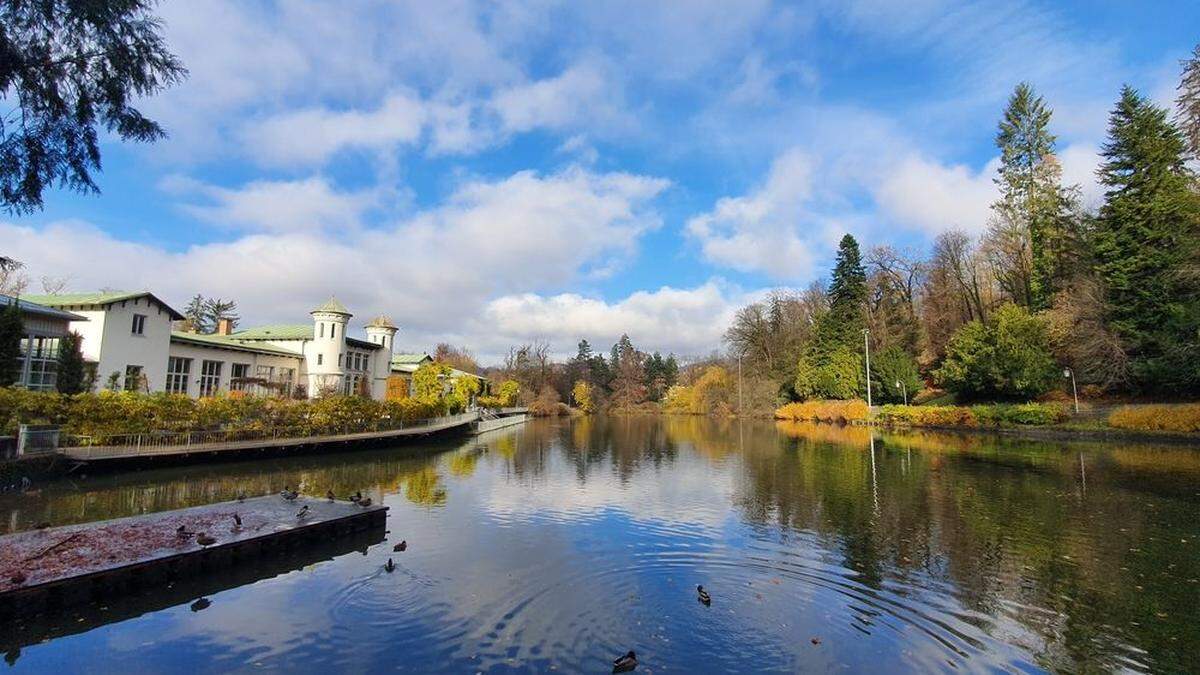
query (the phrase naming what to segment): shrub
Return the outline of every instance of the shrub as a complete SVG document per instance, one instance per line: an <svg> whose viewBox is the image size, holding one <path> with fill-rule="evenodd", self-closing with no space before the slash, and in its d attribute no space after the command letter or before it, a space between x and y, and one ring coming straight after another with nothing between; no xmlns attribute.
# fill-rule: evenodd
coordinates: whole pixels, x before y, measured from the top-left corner
<svg viewBox="0 0 1200 675"><path fill-rule="evenodd" d="M1060 423L1068 419L1069 414L1065 405L1055 402L1046 403L1000 404L973 406L971 411L981 425L1044 425Z"/></svg>
<svg viewBox="0 0 1200 675"><path fill-rule="evenodd" d="M1015 425L1043 425L1059 423L1069 418L1066 407L1057 403L1026 403L1022 404L995 404L970 406L901 406L889 405L882 408L878 419L885 424L904 426L975 427Z"/></svg>
<svg viewBox="0 0 1200 675"><path fill-rule="evenodd" d="M859 422L867 420L869 409L864 401L856 399L847 401L837 400L814 400L787 404L777 409L775 413L776 419L800 421L845 422Z"/></svg>
<svg viewBox="0 0 1200 675"><path fill-rule="evenodd" d="M959 406L910 406L886 405L881 408L878 419L881 423L902 426L927 426L972 427L977 426L977 421L971 409Z"/></svg>
<svg viewBox="0 0 1200 675"><path fill-rule="evenodd" d="M967 398L1032 398L1048 390L1056 381L1057 367L1050 352L1045 321L1010 303L997 310L987 324L975 321L965 324L952 337L946 348L946 359L934 375L942 386Z"/></svg>
<svg viewBox="0 0 1200 675"><path fill-rule="evenodd" d="M1200 432L1200 404L1165 404L1122 406L1113 411L1108 418L1108 424L1115 428L1144 431Z"/></svg>
<svg viewBox="0 0 1200 675"><path fill-rule="evenodd" d="M909 400L916 396L921 388L922 384L916 363L912 356L899 347L893 346L885 349L871 359L871 371L872 391L874 402L883 403L893 403L904 402L906 393ZM901 383L901 387L897 387L897 382Z"/></svg>

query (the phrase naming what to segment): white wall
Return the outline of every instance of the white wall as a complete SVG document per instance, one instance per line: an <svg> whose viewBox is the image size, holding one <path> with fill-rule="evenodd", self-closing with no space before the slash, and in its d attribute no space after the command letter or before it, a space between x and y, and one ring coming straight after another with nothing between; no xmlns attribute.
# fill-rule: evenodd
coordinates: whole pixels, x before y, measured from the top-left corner
<svg viewBox="0 0 1200 675"><path fill-rule="evenodd" d="M118 372L119 386L124 387L126 365L140 365L147 380L150 391L161 391L164 387L172 316L159 305L144 297L111 304L107 310L70 310L89 321L72 322L69 327L83 337L81 348L85 359L97 363L96 388L103 389L111 372ZM136 313L146 316L143 335L136 335L132 333L133 317Z"/></svg>
<svg viewBox="0 0 1200 675"><path fill-rule="evenodd" d="M187 394L196 399L200 394L201 363L206 360L221 362L220 377L218 388L220 392L230 392L230 382L234 363L249 364L248 377L256 377L258 365L274 367L277 373L282 368L292 368L296 370L295 384L305 384L300 378L302 361L301 356L291 356L254 353L217 347L202 346L176 341L170 344L169 357L191 358Z"/></svg>

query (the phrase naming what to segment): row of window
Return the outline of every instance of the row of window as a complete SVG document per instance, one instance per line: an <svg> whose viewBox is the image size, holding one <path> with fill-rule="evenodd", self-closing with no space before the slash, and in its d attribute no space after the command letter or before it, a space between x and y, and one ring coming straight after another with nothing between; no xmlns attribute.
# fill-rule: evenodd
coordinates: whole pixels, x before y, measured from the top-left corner
<svg viewBox="0 0 1200 675"><path fill-rule="evenodd" d="M20 342L20 353L17 359L17 368L18 378L26 388L34 390L53 390L56 386L59 344L59 338L43 337L23 338Z"/></svg>
<svg viewBox="0 0 1200 675"><path fill-rule="evenodd" d="M166 390L171 393L188 394L193 359L182 357L169 357ZM198 379L199 393L201 397L214 396L219 390L224 361L202 360ZM290 368L258 365L254 377L282 388L285 393L290 392L295 383L296 369ZM240 363L232 363L230 372L231 390L244 390L250 386L245 380L249 379L250 364Z"/></svg>
<svg viewBox="0 0 1200 675"><path fill-rule="evenodd" d="M325 328L326 324L322 322L317 323L318 329L318 338L325 338ZM329 323L329 336L331 339L336 338L336 333L337 323Z"/></svg>
<svg viewBox="0 0 1200 675"><path fill-rule="evenodd" d="M353 370L364 371L369 370L369 356L364 353L352 352L348 355L339 353L338 358L338 367L342 368L344 362L346 368ZM323 365L323 354L317 353L317 365Z"/></svg>

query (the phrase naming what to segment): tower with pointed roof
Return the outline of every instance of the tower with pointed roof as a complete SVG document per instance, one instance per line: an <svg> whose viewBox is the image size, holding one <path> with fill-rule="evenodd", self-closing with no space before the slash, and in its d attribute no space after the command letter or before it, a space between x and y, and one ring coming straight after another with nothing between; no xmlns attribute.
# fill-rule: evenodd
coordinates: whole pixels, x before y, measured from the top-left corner
<svg viewBox="0 0 1200 675"><path fill-rule="evenodd" d="M310 312L314 323L313 338L310 349L305 350L309 389L310 396L342 391L345 374L344 364L347 326L352 314L335 298L331 297L326 302Z"/></svg>
<svg viewBox="0 0 1200 675"><path fill-rule="evenodd" d="M388 377L392 374L390 365L394 347L394 338L399 329L389 317L384 315L379 315L370 321L365 327L368 342L380 345L382 348L377 356L373 357L372 370L372 397L381 400L386 397Z"/></svg>

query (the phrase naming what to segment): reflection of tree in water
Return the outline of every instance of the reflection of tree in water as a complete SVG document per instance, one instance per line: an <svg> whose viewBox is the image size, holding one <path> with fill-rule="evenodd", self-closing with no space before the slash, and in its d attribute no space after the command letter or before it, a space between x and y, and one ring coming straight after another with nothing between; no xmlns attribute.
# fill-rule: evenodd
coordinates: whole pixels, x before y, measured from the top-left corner
<svg viewBox="0 0 1200 675"><path fill-rule="evenodd" d="M445 488L441 483L441 477L431 465L407 476L404 481L404 494L407 499L416 504L426 506L441 506L446 503L447 495Z"/></svg>
<svg viewBox="0 0 1200 675"><path fill-rule="evenodd" d="M466 478L472 476L476 469L481 452L479 449L471 448L471 449L458 452L450 456L447 463L450 473L455 476L461 478Z"/></svg>
<svg viewBox="0 0 1200 675"><path fill-rule="evenodd" d="M432 466L438 459L426 447L339 453L327 455L309 455L216 464L195 465L60 479L37 485L39 492L34 496L12 494L0 495L0 511L8 514L7 522L0 523L0 530L15 531L31 528L40 521L60 525L109 519L231 500L243 491L250 496L276 494L285 486L300 487L306 495L321 497L330 489L341 498L359 491L397 492L409 476ZM436 449L455 447L447 444L437 444ZM411 456L415 452L423 452L423 456Z"/></svg>
<svg viewBox="0 0 1200 675"><path fill-rule="evenodd" d="M743 443L744 480L734 499L748 521L765 526L773 525L822 537L826 550L841 551L842 565L860 572L860 582L878 588L887 577L926 586L932 581L948 584L964 607L992 616L1008 616L1037 636L1033 648L1046 668L1072 670L1112 669L1147 660L1158 670L1185 670L1183 657L1200 649L1200 632L1187 627L1200 610L1200 542L1195 541L1196 486L1200 465L1187 450L1112 448L1032 442L981 435L887 434L874 444L874 473L868 429L805 424L800 427L780 427L776 443L757 435ZM1027 611L1030 606L1048 608L1049 612Z"/></svg>

